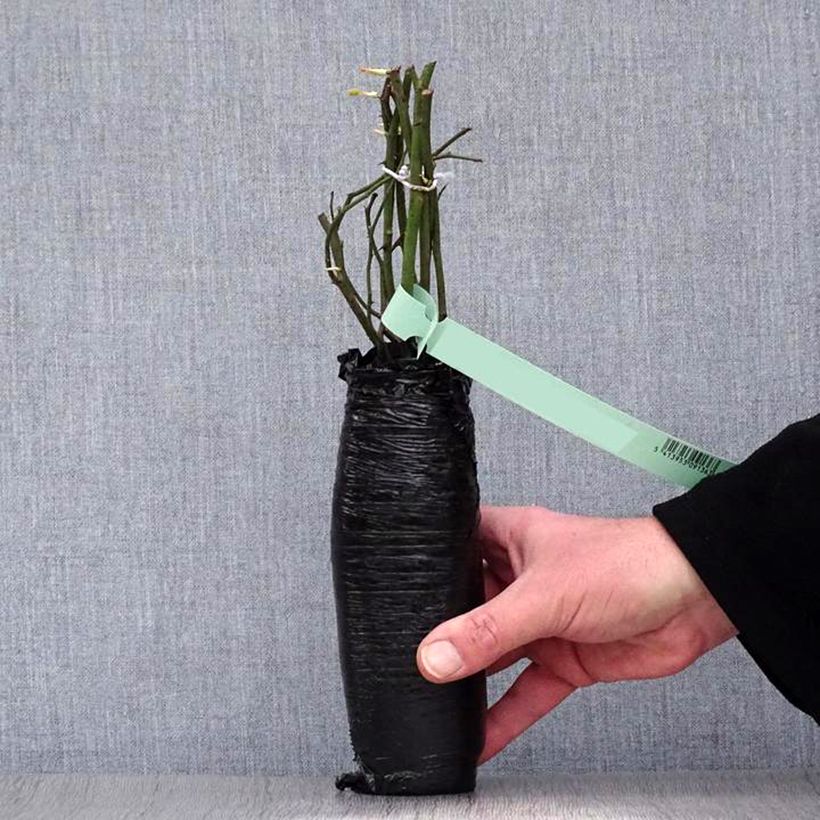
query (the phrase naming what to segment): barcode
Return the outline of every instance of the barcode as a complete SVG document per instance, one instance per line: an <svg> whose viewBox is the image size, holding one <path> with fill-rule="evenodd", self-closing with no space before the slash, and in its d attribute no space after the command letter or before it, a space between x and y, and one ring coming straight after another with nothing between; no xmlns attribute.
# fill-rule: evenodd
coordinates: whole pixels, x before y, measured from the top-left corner
<svg viewBox="0 0 820 820"><path fill-rule="evenodd" d="M673 461L684 465L705 475L713 475L720 466L722 460L703 451L698 450L693 447L673 438L667 438L661 449L661 454Z"/></svg>

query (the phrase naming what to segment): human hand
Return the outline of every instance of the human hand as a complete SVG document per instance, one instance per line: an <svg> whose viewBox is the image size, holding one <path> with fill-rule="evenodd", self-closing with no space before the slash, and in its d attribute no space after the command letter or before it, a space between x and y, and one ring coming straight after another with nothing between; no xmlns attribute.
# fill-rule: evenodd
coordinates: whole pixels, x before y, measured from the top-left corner
<svg viewBox="0 0 820 820"><path fill-rule="evenodd" d="M477 536L483 556L487 602L474 610L439 625L420 642L416 661L424 677L437 684L457 680L486 668L491 675L525 657L532 661L505 694L488 710L485 746L479 762L487 761L575 690L593 683L660 677L676 673L713 648L736 634L736 629L712 597L671 537L655 518L609 519L560 514L538 507L483 507Z"/></svg>

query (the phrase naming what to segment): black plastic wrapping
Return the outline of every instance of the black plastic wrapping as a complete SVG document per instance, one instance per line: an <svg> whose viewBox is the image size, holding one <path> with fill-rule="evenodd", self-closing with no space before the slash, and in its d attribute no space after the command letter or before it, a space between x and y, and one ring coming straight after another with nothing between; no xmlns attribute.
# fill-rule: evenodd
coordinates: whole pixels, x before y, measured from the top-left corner
<svg viewBox="0 0 820 820"><path fill-rule="evenodd" d="M474 425L469 403L470 380L425 354L417 361L406 347L393 347L405 356L388 365L354 349L340 356L340 375L349 385L340 444L333 502L331 540L340 655L351 737L359 771L338 777L336 786L370 794L433 794L471 791L475 785L476 761L483 745L487 693L484 672L450 684L431 684L418 673L415 658L418 643L435 625L478 606L484 597L480 555L471 538L477 521L479 497L474 450Z"/></svg>

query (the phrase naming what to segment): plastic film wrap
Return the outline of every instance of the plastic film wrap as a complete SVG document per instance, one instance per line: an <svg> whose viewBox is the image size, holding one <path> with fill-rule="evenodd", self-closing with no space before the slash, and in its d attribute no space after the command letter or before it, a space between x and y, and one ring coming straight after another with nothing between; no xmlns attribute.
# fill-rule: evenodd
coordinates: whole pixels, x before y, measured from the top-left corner
<svg viewBox="0 0 820 820"><path fill-rule="evenodd" d="M373 794L422 794L462 792L474 789L477 758L483 745L486 690L484 673L445 685L428 683L418 672L415 657L419 642L435 625L480 605L484 596L480 554L471 537L477 521L479 496L474 449L474 425L469 403L470 379L426 355L416 361L411 347L394 345L394 363L377 362L373 351L364 356L354 349L340 356L340 377L348 383L348 393L340 442L332 512L331 543L340 655L351 738L359 771L339 777L336 786Z"/></svg>

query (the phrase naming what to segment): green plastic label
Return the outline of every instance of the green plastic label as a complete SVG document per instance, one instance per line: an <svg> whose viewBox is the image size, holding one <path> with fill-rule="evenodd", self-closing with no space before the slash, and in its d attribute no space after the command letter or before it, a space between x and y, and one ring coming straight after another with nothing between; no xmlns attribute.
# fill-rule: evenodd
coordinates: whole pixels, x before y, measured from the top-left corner
<svg viewBox="0 0 820 820"><path fill-rule="evenodd" d="M670 435L584 392L449 318L439 321L435 302L427 291L416 285L412 294L399 286L382 315L383 325L401 339L417 338L419 357L425 349L432 356L555 425L628 462L681 486L691 487L706 476L722 472L733 466L732 462Z"/></svg>

